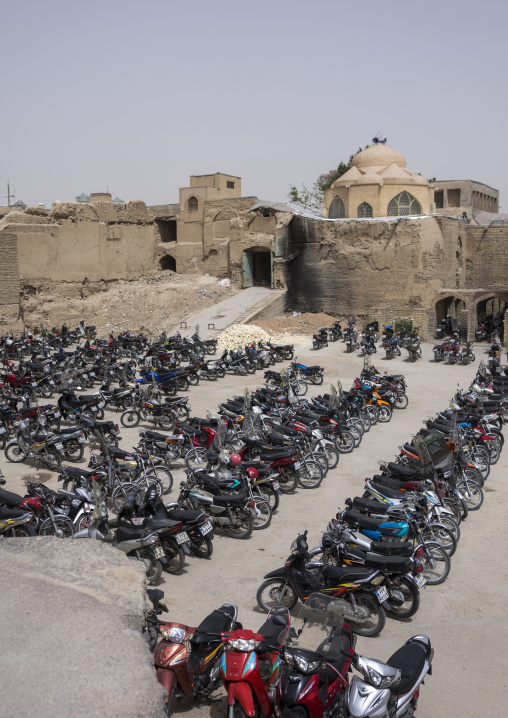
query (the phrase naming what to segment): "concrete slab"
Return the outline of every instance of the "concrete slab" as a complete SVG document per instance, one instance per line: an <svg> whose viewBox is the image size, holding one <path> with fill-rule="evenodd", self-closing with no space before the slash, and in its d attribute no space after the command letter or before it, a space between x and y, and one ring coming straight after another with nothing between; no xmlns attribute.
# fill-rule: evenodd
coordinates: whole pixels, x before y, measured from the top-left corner
<svg viewBox="0 0 508 718"><path fill-rule="evenodd" d="M172 327L169 333L173 334L178 330L182 335L194 333L196 325L199 325L199 335L203 338L212 338L232 324L245 322L285 294L285 290L273 290L263 287L251 287L244 290L238 294L201 311L195 312L186 318L187 329L181 329L179 324ZM214 330L208 329L208 324L214 324Z"/></svg>

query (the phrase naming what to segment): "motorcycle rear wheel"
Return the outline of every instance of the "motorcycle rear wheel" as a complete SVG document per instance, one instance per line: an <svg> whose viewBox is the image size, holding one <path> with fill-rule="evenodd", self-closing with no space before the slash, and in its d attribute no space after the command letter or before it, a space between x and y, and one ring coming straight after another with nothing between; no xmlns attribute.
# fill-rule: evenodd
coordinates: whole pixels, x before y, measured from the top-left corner
<svg viewBox="0 0 508 718"><path fill-rule="evenodd" d="M195 540L191 538L190 549L193 555L199 558L208 559L212 557L213 551L213 541L207 536L200 537L197 536Z"/></svg>
<svg viewBox="0 0 508 718"><path fill-rule="evenodd" d="M256 599L258 604L261 609L268 613L270 609L276 606L283 606L290 610L295 607L298 601L298 597L289 584L284 579L278 578L273 578L262 583L257 592Z"/></svg>
<svg viewBox="0 0 508 718"><path fill-rule="evenodd" d="M147 582L151 585L155 584L161 577L163 567L160 561L156 559L151 550L146 548L142 548L135 551L136 557L145 564L145 569Z"/></svg>
<svg viewBox="0 0 508 718"><path fill-rule="evenodd" d="M294 492L298 484L298 480L297 476L296 471L292 466L285 466L280 468L279 473L279 484L281 492L286 494Z"/></svg>
<svg viewBox="0 0 508 718"><path fill-rule="evenodd" d="M185 556L182 548L177 544L176 540L162 539L161 544L164 550L165 556L167 560L167 564L163 565L163 570L172 574L178 574L183 568L185 561Z"/></svg>

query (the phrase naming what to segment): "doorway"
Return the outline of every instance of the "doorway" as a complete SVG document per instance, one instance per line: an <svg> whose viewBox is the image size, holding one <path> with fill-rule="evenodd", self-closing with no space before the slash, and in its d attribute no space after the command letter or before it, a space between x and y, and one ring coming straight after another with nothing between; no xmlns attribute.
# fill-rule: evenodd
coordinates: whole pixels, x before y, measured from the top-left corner
<svg viewBox="0 0 508 718"><path fill-rule="evenodd" d="M273 253L265 248L254 248L249 250L244 251L242 257L242 287L245 288L255 286L264 286L268 288L273 288Z"/></svg>
<svg viewBox="0 0 508 718"><path fill-rule="evenodd" d="M170 270L176 273L176 262L173 256L167 254L160 257L159 263L161 270Z"/></svg>

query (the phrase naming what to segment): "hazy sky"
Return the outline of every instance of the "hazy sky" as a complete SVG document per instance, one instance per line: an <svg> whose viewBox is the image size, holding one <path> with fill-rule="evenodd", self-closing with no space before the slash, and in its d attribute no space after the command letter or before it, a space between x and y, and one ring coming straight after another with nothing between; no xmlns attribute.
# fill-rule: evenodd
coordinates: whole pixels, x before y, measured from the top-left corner
<svg viewBox="0 0 508 718"><path fill-rule="evenodd" d="M330 170L381 131L390 145L405 154L409 170L440 179L474 179L500 189L502 211L508 212L507 87L507 7L503 2L364 0L279 0L248 2L240 0L193 1L157 0L18 1L3 5L0 51L2 61L0 186L4 195L8 177L18 197L29 204L73 199L78 193L108 190L124 199L143 199L149 204L178 202L178 187L188 185L188 175L220 171L242 176L242 194L283 201L291 183L311 185L321 172Z"/></svg>

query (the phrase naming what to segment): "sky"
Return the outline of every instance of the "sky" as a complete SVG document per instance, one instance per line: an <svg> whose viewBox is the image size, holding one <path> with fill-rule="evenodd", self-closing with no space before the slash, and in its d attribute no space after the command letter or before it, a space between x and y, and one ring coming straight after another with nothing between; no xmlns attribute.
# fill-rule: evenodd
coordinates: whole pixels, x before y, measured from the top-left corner
<svg viewBox="0 0 508 718"><path fill-rule="evenodd" d="M188 175L223 172L242 177L242 195L285 201L290 185L312 185L316 178L369 143L378 132L406 157L409 170L442 180L473 179L500 190L501 211L508 212L507 71L507 7L506 3L445 0L418 3L395 0L321 0L193 1L157 0L89 0L80 3L58 0L23 0L3 6L0 50L3 72L0 120L0 192L6 195L8 179L17 197L29 205L69 200L81 193L108 191L124 200L141 199L148 204L178 203L178 188L189 184Z"/></svg>

